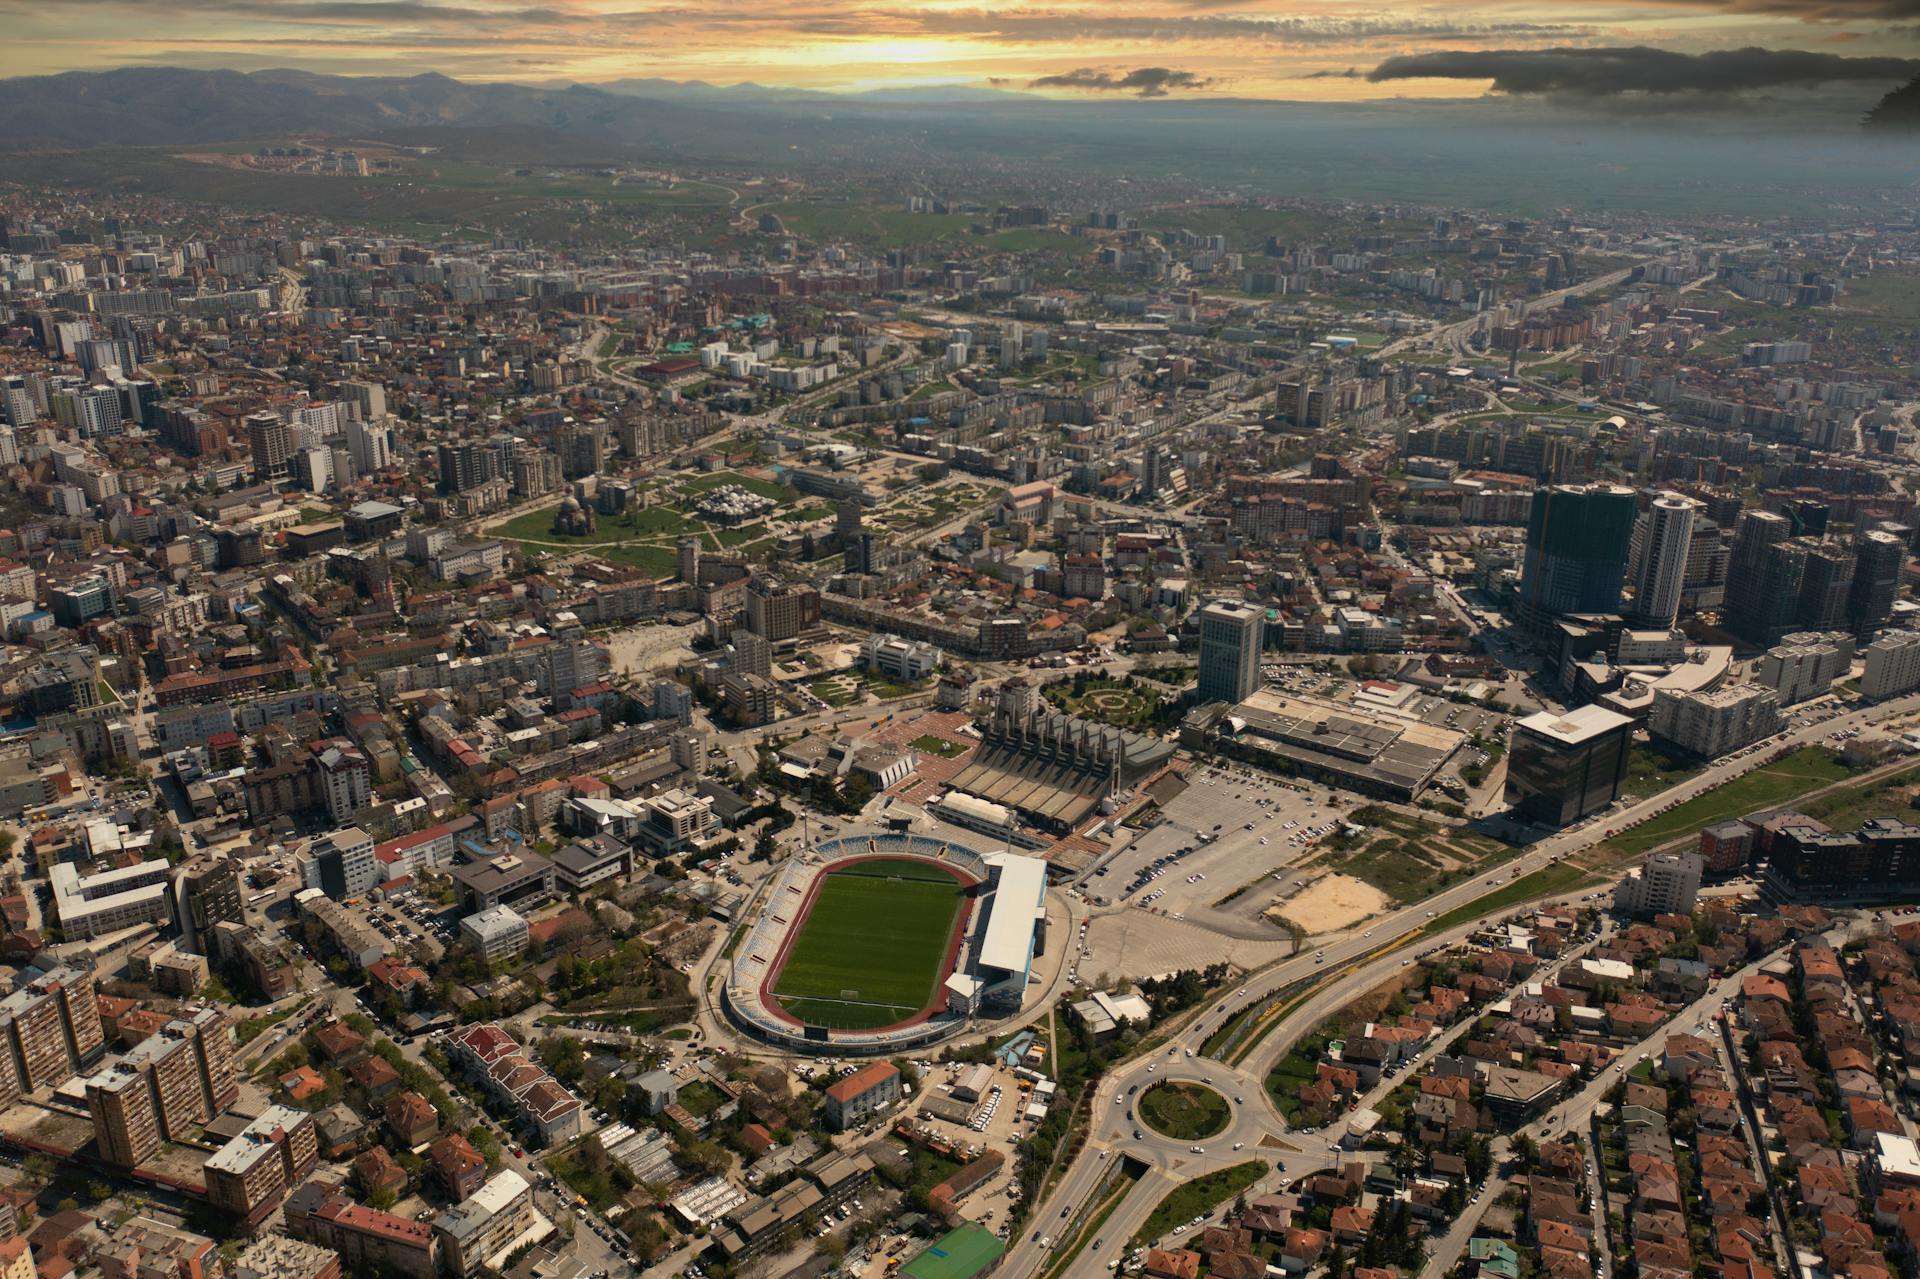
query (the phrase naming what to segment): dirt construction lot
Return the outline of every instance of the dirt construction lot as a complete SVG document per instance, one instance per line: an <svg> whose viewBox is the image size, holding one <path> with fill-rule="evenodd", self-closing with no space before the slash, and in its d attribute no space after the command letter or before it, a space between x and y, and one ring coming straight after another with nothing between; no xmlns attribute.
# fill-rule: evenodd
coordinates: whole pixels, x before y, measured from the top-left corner
<svg viewBox="0 0 1920 1279"><path fill-rule="evenodd" d="M1267 914L1298 925L1310 935L1337 931L1351 926L1385 909L1390 904L1386 894L1359 879L1338 873L1321 877L1287 900L1275 904Z"/></svg>

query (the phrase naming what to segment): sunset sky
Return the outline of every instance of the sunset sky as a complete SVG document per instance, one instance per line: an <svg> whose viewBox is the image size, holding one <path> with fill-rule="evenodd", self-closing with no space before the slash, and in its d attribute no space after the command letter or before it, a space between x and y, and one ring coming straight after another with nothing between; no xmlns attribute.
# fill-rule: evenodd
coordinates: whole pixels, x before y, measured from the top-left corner
<svg viewBox="0 0 1920 1279"><path fill-rule="evenodd" d="M27 75L132 65L256 69L279 66L348 74L410 74L433 69L462 79L589 82L651 76L842 90L963 82L1070 96L1210 95L1324 100L1481 95L1505 72L1500 87L1518 91L1611 92L1616 72L1656 94L1698 74L1702 92L1854 80L1878 86L1912 73L1906 59L1920 58L1920 0L1491 0L1391 5L1325 0L1055 0L989 6L958 0L764 0L703 5L606 0L0 0L0 75ZM1814 54L1810 59L1648 60L1654 49L1689 55L1753 48ZM1438 62L1432 54L1516 54L1497 65L1479 57ZM1400 58L1395 74L1368 75Z"/></svg>

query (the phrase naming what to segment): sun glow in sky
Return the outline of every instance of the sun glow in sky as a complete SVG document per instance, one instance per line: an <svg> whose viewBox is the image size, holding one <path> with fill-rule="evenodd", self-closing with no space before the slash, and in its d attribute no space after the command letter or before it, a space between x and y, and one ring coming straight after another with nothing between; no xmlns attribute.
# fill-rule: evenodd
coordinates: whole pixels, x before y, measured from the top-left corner
<svg viewBox="0 0 1920 1279"><path fill-rule="evenodd" d="M1920 5L1902 0L1466 0L1457 3L1371 4L1347 0L1043 0L1001 5L951 0L772 0L694 5L675 0L215 0L0 0L0 75L22 75L134 65L253 69L282 66L331 73L405 75L434 70L459 78L545 83L655 77L840 90L935 83L1028 90L1058 95L1203 95L1327 100L1479 95L1490 81L1469 76L1371 81L1366 74L1389 58L1440 52L1646 46L1686 53L1757 46L1842 56L1920 57ZM1161 71L1159 78L1128 78L1141 67Z"/></svg>

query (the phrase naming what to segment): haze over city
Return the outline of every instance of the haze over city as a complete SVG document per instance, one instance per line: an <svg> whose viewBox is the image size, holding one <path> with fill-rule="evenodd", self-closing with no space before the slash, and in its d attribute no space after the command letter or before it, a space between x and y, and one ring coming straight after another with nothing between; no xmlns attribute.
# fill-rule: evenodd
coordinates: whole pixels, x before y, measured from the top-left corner
<svg viewBox="0 0 1920 1279"><path fill-rule="evenodd" d="M1920 0L938 1L687 6L590 0L0 0L0 1279L1912 1279L1920 1267Z"/></svg>

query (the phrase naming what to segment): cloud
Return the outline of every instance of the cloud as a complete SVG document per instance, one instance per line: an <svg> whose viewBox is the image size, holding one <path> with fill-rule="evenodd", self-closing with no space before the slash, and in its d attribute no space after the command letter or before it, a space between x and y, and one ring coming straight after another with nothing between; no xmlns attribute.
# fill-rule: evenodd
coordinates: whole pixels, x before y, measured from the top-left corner
<svg viewBox="0 0 1920 1279"><path fill-rule="evenodd" d="M1666 5L1736 14L1788 17L1810 22L1885 21L1903 22L1920 21L1920 0L1660 0Z"/></svg>
<svg viewBox="0 0 1920 1279"><path fill-rule="evenodd" d="M1110 40L1154 42L1197 41L1262 42L1305 47L1370 42L1429 42L1454 40L1567 39L1593 34L1593 28L1582 25L1517 21L1482 22L1386 17L1282 16L1215 14L1188 15L1112 14L1074 10L975 10L876 11L868 21L884 14L921 34L956 36L1007 43L1076 42Z"/></svg>
<svg viewBox="0 0 1920 1279"><path fill-rule="evenodd" d="M1413 79L1490 80L1492 92L1510 94L1552 94L1594 98L1634 94L1671 95L1685 94L1722 95L1784 87L1800 87L1849 81L1896 81L1920 73L1920 60L1891 57L1851 57L1801 50L1736 49L1690 54L1637 46L1609 48L1554 48L1535 50L1447 51L1391 57L1374 68L1366 77L1373 82Z"/></svg>
<svg viewBox="0 0 1920 1279"><path fill-rule="evenodd" d="M1194 72L1160 67L1142 67L1119 74L1095 68L1081 68L1065 73L1040 77L1028 83L1030 88L1065 88L1098 92L1129 92L1141 97L1162 97L1174 90L1205 89L1215 82Z"/></svg>

